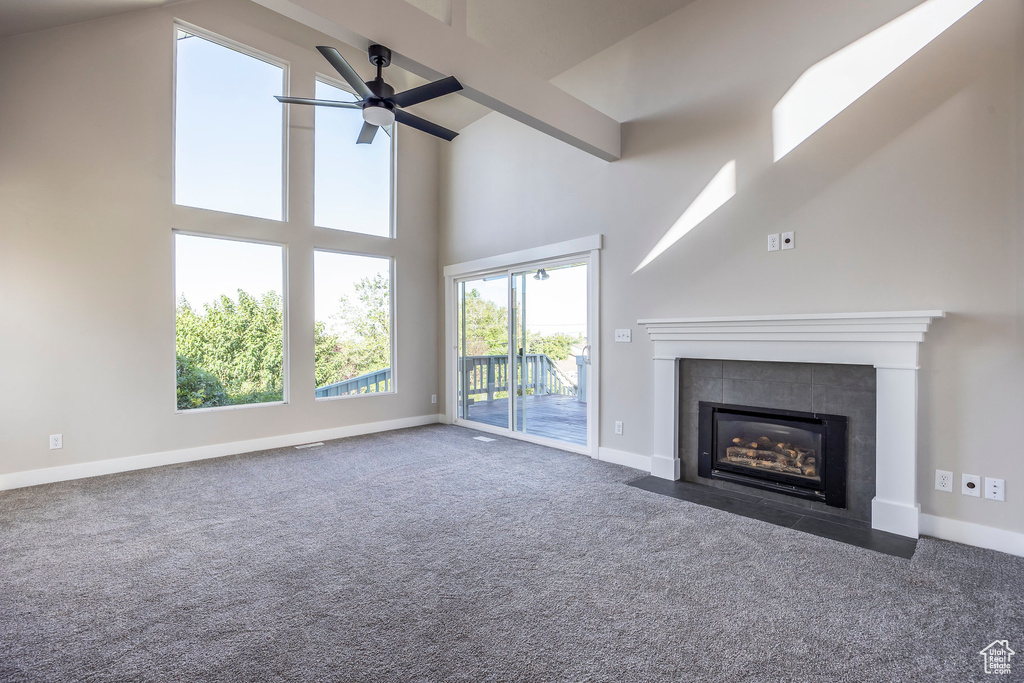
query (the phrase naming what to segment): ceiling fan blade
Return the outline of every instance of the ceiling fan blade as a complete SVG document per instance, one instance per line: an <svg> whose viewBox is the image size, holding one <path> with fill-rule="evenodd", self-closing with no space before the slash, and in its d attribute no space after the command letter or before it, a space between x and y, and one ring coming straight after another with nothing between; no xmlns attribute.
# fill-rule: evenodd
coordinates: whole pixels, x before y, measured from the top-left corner
<svg viewBox="0 0 1024 683"><path fill-rule="evenodd" d="M275 96L277 100L283 103L312 105L351 109L362 109L362 102L349 102L303 98Z"/></svg>
<svg viewBox="0 0 1024 683"><path fill-rule="evenodd" d="M318 51L325 57L344 79L356 92L364 100L375 96L366 84L357 73L341 55L336 48L325 46L317 46Z"/></svg>
<svg viewBox="0 0 1024 683"><path fill-rule="evenodd" d="M440 80L410 89L397 94L389 98L396 106L407 107L461 90L463 86L453 75Z"/></svg>
<svg viewBox="0 0 1024 683"><path fill-rule="evenodd" d="M378 126L365 121L357 139L357 144L368 144L372 143L378 128Z"/></svg>
<svg viewBox="0 0 1024 683"><path fill-rule="evenodd" d="M395 115L396 121L445 140L450 141L456 137L458 133L450 130L409 113L401 110L396 110Z"/></svg>

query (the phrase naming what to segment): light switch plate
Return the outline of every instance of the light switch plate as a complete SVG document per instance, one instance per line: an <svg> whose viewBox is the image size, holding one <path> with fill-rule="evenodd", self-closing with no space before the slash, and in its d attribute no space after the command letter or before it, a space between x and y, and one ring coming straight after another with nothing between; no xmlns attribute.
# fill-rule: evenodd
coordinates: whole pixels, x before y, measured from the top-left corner
<svg viewBox="0 0 1024 683"><path fill-rule="evenodd" d="M631 342L631 329L615 329L615 342L620 343L627 343Z"/></svg>

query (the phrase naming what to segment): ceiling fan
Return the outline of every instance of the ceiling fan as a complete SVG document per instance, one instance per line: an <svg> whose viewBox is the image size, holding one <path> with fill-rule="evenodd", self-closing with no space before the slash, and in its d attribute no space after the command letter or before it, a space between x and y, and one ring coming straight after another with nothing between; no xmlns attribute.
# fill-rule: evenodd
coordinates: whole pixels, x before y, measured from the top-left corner
<svg viewBox="0 0 1024 683"><path fill-rule="evenodd" d="M336 48L318 45L317 50L323 55L362 99L354 102L275 96L281 103L314 105L348 109L361 109L364 123L357 139L357 144L368 144L372 142L379 127L392 125L395 121L448 141L453 139L459 134L407 112L401 109L458 91L463 87L455 77L451 76L398 93L382 79L382 70L391 64L391 50L382 45L370 45L367 52L369 60L377 69L376 79L364 82Z"/></svg>

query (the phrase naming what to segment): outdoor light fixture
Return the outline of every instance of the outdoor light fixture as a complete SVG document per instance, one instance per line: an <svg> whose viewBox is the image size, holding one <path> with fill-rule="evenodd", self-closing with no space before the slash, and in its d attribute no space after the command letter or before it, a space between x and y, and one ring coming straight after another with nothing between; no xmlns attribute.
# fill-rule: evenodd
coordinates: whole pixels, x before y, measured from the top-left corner
<svg viewBox="0 0 1024 683"><path fill-rule="evenodd" d="M533 277L535 280L539 280L541 281L549 279L549 275L545 269L541 268L537 272Z"/></svg>

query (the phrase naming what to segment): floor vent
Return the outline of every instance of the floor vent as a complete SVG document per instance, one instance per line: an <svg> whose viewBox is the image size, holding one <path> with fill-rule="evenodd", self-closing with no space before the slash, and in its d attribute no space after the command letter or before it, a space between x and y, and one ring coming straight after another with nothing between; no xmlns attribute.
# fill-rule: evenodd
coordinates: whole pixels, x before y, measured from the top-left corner
<svg viewBox="0 0 1024 683"><path fill-rule="evenodd" d="M483 442L491 442L495 441L495 439L487 437L481 436L474 437L474 439Z"/></svg>
<svg viewBox="0 0 1024 683"><path fill-rule="evenodd" d="M325 445L322 441L313 443L298 445L293 448L297 449L305 449Z"/></svg>

